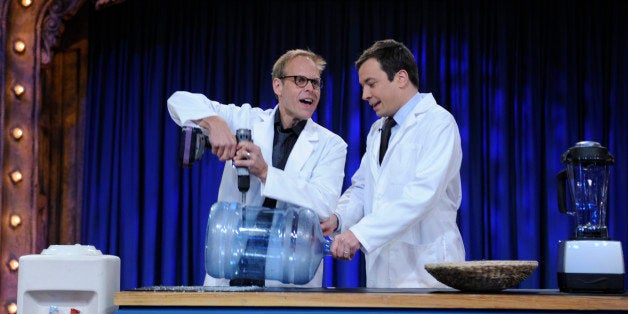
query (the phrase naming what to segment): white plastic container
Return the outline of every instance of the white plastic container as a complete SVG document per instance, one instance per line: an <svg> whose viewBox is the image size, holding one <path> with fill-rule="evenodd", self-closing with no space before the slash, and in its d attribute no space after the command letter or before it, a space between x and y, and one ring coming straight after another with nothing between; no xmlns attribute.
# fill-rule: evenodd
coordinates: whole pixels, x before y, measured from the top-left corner
<svg viewBox="0 0 628 314"><path fill-rule="evenodd" d="M19 258L18 286L18 313L30 314L41 313L45 314L66 313L113 313L118 309L113 303L114 294L120 291L120 259L116 256L104 255L92 246L78 245L52 245L45 249L38 255L26 255Z"/></svg>

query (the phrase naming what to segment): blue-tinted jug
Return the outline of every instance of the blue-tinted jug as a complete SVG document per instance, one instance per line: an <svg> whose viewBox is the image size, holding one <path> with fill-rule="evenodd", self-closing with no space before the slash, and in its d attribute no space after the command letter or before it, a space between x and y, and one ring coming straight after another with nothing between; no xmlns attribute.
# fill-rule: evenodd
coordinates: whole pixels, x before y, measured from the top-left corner
<svg viewBox="0 0 628 314"><path fill-rule="evenodd" d="M312 210L289 205L283 208L267 208L259 206L243 206L239 203L218 202L212 205L207 225L205 252L205 267L208 274L215 278L237 279L267 279L278 280L284 283L303 284L308 283L314 276L323 257L329 254L330 241L324 238L317 216Z"/></svg>

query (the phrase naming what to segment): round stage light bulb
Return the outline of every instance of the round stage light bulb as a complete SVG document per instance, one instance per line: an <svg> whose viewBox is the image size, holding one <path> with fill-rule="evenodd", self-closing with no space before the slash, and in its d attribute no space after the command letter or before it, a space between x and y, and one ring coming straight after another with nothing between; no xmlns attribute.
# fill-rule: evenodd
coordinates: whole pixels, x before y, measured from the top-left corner
<svg viewBox="0 0 628 314"><path fill-rule="evenodd" d="M20 96L24 93L25 89L23 86L18 84L18 85L15 86L13 90L14 90L15 95L19 97Z"/></svg>
<svg viewBox="0 0 628 314"><path fill-rule="evenodd" d="M7 310L9 314L13 314L17 313L17 304L13 302L7 305Z"/></svg>
<svg viewBox="0 0 628 314"><path fill-rule="evenodd" d="M17 171L13 171L10 176L14 184L15 184L21 181L23 177L21 173L22 172L15 170Z"/></svg>
<svg viewBox="0 0 628 314"><path fill-rule="evenodd" d="M21 5L24 7L28 7L32 4L32 0L21 0Z"/></svg>
<svg viewBox="0 0 628 314"><path fill-rule="evenodd" d="M19 40L14 43L14 50L18 53L23 53L25 50L26 46L24 42L20 40Z"/></svg>
<svg viewBox="0 0 628 314"><path fill-rule="evenodd" d="M19 128L13 128L15 129L11 130L11 135L13 135L13 138L17 140L21 139L24 134L24 130L23 130Z"/></svg>
<svg viewBox="0 0 628 314"><path fill-rule="evenodd" d="M11 132L14 139L17 140L21 139L21 138L23 135L23 130L20 128L17 127L13 129L12 132Z"/></svg>
<svg viewBox="0 0 628 314"><path fill-rule="evenodd" d="M15 228L19 226L20 225L22 221L20 216L16 214L14 214L10 216L10 225Z"/></svg>
<svg viewBox="0 0 628 314"><path fill-rule="evenodd" d="M17 271L19 267L19 261L16 259L14 258L10 260L8 264L10 270L13 271Z"/></svg>

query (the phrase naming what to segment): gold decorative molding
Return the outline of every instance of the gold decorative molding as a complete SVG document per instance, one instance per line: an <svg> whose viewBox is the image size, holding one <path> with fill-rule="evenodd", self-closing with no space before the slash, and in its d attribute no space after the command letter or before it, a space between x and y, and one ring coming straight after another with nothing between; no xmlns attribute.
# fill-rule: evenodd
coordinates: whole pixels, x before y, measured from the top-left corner
<svg viewBox="0 0 628 314"><path fill-rule="evenodd" d="M74 16L85 0L53 0L47 8L41 25L41 64L49 64L52 57L52 48L56 45L58 40L63 32L63 23Z"/></svg>
<svg viewBox="0 0 628 314"><path fill-rule="evenodd" d="M96 9L98 10L112 5L121 3L125 1L126 0L97 0L95 6Z"/></svg>
<svg viewBox="0 0 628 314"><path fill-rule="evenodd" d="M63 243L80 240L78 236L80 223L73 225L65 223L76 217L72 211L80 212L80 195L76 195L80 182L69 178L80 177L83 168L76 170L71 168L77 164L68 163L62 149L55 144L71 142L76 145L80 144L83 130L79 122L67 122L63 114L76 114L81 105L80 100L86 89L86 62L73 62L79 59L86 60L86 42L69 48L81 53L72 52L59 61L52 56L63 53L58 49L65 25L87 3L100 8L123 2L115 0L0 0L0 107L0 163L1 167L0 194L0 296L0 312L12 312L17 303L17 278L19 266L16 262L19 256L38 253L51 243ZM78 100L68 101L62 97L69 89ZM68 180L51 186L51 178L60 178ZM66 71L66 66L76 66L74 70ZM49 156L53 156L54 160L44 160ZM54 138L60 135L64 141ZM64 93L59 92L62 85ZM65 149L71 151L73 146Z"/></svg>
<svg viewBox="0 0 628 314"><path fill-rule="evenodd" d="M41 64L49 64L52 57L52 49L54 48L62 34L64 29L64 22L73 17L86 0L53 0L48 6L43 19L41 29ZM100 9L124 2L126 0L95 0L95 8Z"/></svg>

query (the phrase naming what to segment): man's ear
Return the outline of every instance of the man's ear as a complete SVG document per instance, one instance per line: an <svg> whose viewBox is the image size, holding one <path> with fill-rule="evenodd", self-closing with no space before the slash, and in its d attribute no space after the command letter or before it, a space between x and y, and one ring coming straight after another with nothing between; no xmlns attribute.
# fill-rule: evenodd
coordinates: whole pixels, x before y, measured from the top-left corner
<svg viewBox="0 0 628 314"><path fill-rule="evenodd" d="M274 93L278 100L282 94L283 84L280 78L274 78L272 84Z"/></svg>
<svg viewBox="0 0 628 314"><path fill-rule="evenodd" d="M402 87L403 87L410 83L407 71L403 69L402 69L396 73L394 79L399 86Z"/></svg>

